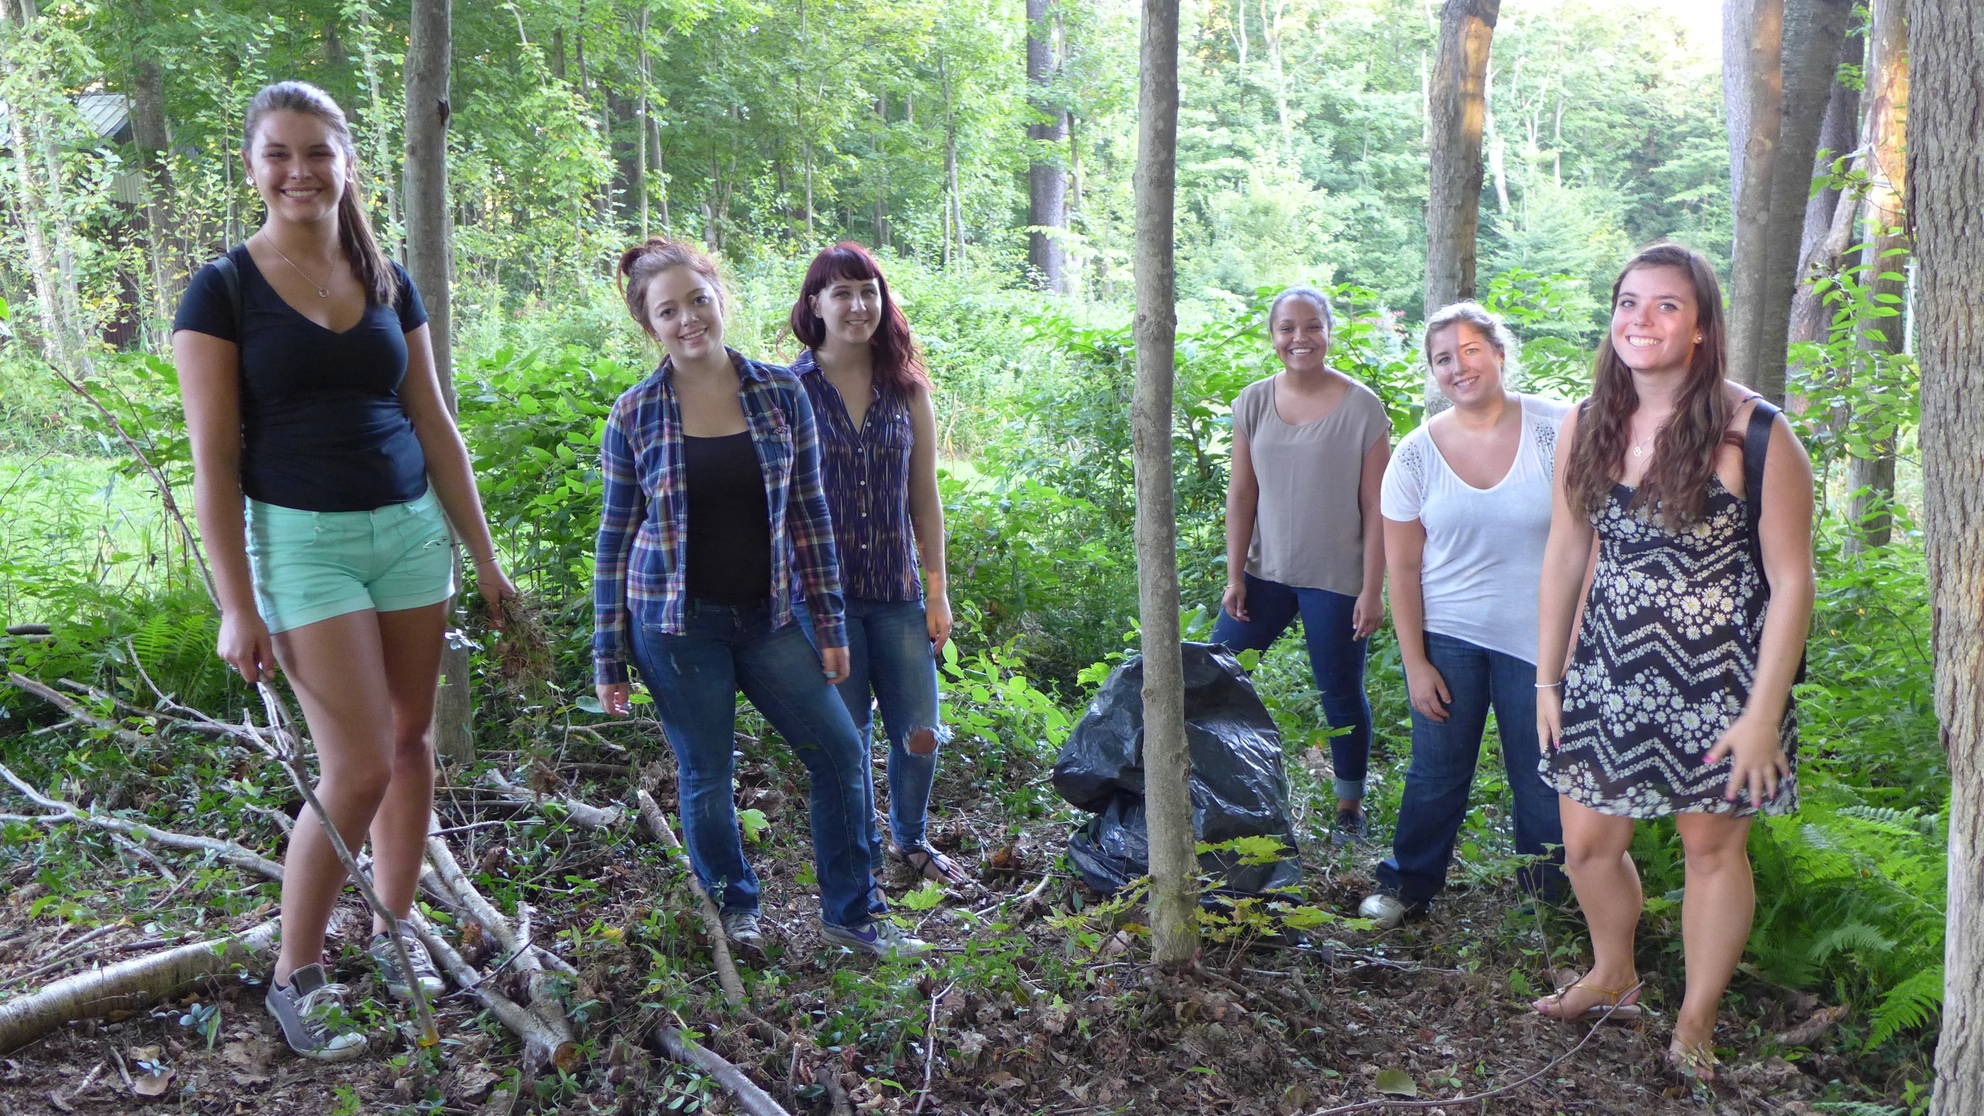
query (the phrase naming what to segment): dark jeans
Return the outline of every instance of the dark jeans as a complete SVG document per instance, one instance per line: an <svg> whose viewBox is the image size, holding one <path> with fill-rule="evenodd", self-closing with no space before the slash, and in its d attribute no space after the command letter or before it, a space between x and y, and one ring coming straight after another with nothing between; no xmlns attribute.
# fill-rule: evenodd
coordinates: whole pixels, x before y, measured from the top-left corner
<svg viewBox="0 0 1984 1116"><path fill-rule="evenodd" d="M733 742L737 695L740 689L800 758L810 775L809 811L823 921L857 928L884 911L872 873L866 755L844 708L823 676L819 656L797 623L772 630L766 605L732 606L697 598L685 607L685 634L669 635L635 625L630 632L631 654L654 700L678 765L681 813L690 862L705 888L726 909L757 910L760 884L744 855L735 812Z"/></svg>
<svg viewBox="0 0 1984 1116"><path fill-rule="evenodd" d="M1524 865L1518 878L1526 891L1554 898L1563 894L1562 855L1562 836L1557 793L1539 775L1533 663L1456 638L1428 632L1423 636L1428 660L1440 673L1451 697L1445 722L1434 722L1413 710L1412 754L1394 836L1393 855L1377 865L1377 885L1409 904L1425 903L1443 889L1456 838L1464 819L1490 707L1497 721L1503 759L1512 796L1515 844L1519 855L1549 859Z"/></svg>
<svg viewBox="0 0 1984 1116"><path fill-rule="evenodd" d="M906 746L914 730L929 729L941 744L948 734L939 723L937 671L922 601L882 601L851 597L845 601L850 676L836 687L851 716L858 739L866 746L872 738L872 711L878 706L888 746L889 827L897 847L908 850L925 844L925 820L936 768L937 753L917 755ZM870 840L878 870L883 850L882 836L871 811ZM872 765L863 765L869 779L872 802Z"/></svg>
<svg viewBox="0 0 1984 1116"><path fill-rule="evenodd" d="M1289 586L1247 575L1245 608L1253 619L1240 622L1221 608L1212 639L1236 651L1251 649L1265 651L1300 614L1307 643L1312 672L1327 722L1334 728L1349 729L1330 738L1336 797L1349 801L1363 798L1370 748L1372 716L1364 688L1364 672L1368 639L1351 638L1354 597L1320 589Z"/></svg>

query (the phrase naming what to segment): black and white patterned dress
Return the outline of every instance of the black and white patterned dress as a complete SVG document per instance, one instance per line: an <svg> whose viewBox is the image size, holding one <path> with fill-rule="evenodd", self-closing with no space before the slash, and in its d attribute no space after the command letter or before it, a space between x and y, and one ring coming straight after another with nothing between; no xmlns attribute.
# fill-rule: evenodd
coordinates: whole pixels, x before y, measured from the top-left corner
<svg viewBox="0 0 1984 1116"><path fill-rule="evenodd" d="M1651 513L1626 510L1633 490L1616 484L1605 506L1592 518L1601 548L1576 648L1564 684L1561 747L1540 758L1543 779L1568 797L1600 813L1645 818L1688 812L1751 815L1759 811L1743 792L1734 803L1724 798L1731 760L1704 766L1703 757L1742 711L1755 677L1768 597L1761 571L1751 553L1743 501L1712 477L1703 520L1679 531L1668 530ZM1780 815L1796 808L1795 770L1761 812ZM1789 702L1778 730L1782 748L1795 762L1796 708Z"/></svg>

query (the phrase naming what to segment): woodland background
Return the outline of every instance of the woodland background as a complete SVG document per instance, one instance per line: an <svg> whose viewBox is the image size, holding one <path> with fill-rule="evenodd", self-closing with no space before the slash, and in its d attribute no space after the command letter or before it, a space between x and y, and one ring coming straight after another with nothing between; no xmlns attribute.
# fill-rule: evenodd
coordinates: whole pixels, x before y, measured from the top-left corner
<svg viewBox="0 0 1984 1116"><path fill-rule="evenodd" d="M1232 993L1251 1029L1205 1040L1230 1017L1163 1018L1110 973L1139 935L1135 908L1083 895L1057 856L1073 814L1045 783L1056 749L1098 681L1136 641L1129 414L1138 11L1128 0L557 1L456 7L448 143L453 386L507 567L541 605L552 661L518 670L464 612L475 712L460 715L443 811L482 889L578 965L556 998L579 1026L580 1068L538 1072L500 1038L457 1053L454 1069L419 1060L300 1080L260 1048L258 995L211 984L103 1032L72 1031L0 1063L0 1105L122 1103L97 1046L124 1048L188 1111L246 1089L272 1110L331 1089L343 1111L468 1111L501 1098L546 1112L727 1106L711 1079L638 1053L658 1011L707 1029L712 1046L788 1078L786 1102L975 1111L1107 1111L1141 1103L1293 1111L1383 1086L1398 1065L1423 1096L1475 1091L1521 1074L1484 1052L1511 1040L1490 1025L1580 956L1572 919L1516 909L1497 761L1487 756L1442 923L1373 943L1349 914L1378 851L1305 847L1311 891L1207 924L1234 975L1294 967L1313 1013ZM353 117L375 222L394 256L406 243L408 4L364 1L268 4L7 0L0 103L0 655L18 682L0 690L0 759L22 782L1 793L0 993L11 998L102 960L101 950L195 940L263 918L274 891L215 854L168 854L32 806L28 789L103 815L225 839L272 856L297 805L278 768L161 717L162 695L227 719L247 703L212 654L215 620L188 550L117 427L187 496L191 479L165 331L187 274L260 221L238 159L241 106L266 81L299 76L330 89ZM801 946L748 974L757 1009L792 1026L772 1058L718 1004L679 871L627 826L590 829L549 799L626 800L630 781L668 788L652 725L596 727L586 660L598 425L612 398L654 363L608 279L620 248L656 233L699 239L725 261L736 293L730 343L753 357L790 358L782 323L812 251L843 236L878 246L936 380L958 636L943 668L955 742L939 785L938 840L985 867L989 898L909 890L905 909L949 948L928 968L822 969ZM1898 1113L1925 1109L1942 994L1950 782L1933 704L1903 189L1907 51L1898 5L1839 8L1837 57L1817 84L1787 80L1781 112L1820 133L1809 175L1784 386L1820 477L1819 601L1801 704L1803 810L1756 827L1759 916L1729 1014L1759 1094L1815 1112ZM1206 633L1219 590L1229 399L1274 366L1261 319L1271 291L1301 281L1333 289L1341 320L1332 361L1379 392L1402 434L1426 406L1415 324L1424 317L1441 9L1401 0L1223 0L1182 4L1178 204L1177 521L1187 632ZM1754 121L1714 8L1508 0L1495 20L1482 126L1478 296L1516 329L1525 390L1578 397L1617 266L1639 244L1668 236L1701 247L1741 286L1732 166ZM1304 830L1327 825L1327 747L1299 648L1287 641L1256 672L1283 732ZM774 883L803 912L805 838L789 759L747 744L746 815ZM1670 828L1637 837L1650 902L1642 965L1677 1003L1679 848ZM1379 726L1375 816L1391 816L1409 748L1397 650L1380 634L1369 671ZM1710 1096L1640 1083L1631 1043L1597 1041L1592 1102L1641 1111L1712 1104ZM1241 948L1294 924L1335 944L1329 960L1248 962ZM1191 1055L1084 1082L1163 1027ZM84 704L65 716L17 680L48 685ZM458 1000L459 1029L496 1028ZM1277 1052L1243 1075L1241 1046Z"/></svg>

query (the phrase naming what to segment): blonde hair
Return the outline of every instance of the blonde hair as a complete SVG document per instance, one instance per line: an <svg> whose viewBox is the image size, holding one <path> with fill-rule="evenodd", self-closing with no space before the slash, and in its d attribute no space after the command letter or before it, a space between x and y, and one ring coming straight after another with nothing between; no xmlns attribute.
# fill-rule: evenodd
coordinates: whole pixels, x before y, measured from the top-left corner
<svg viewBox="0 0 1984 1116"><path fill-rule="evenodd" d="M1495 348L1502 363L1502 380L1504 388L1510 388L1519 380L1520 362L1515 339L1503 321L1475 301L1467 300L1447 305L1432 315L1425 324L1422 342L1422 357L1427 364L1428 376L1432 375L1431 361L1432 357L1431 345L1435 332L1461 323L1472 325Z"/></svg>

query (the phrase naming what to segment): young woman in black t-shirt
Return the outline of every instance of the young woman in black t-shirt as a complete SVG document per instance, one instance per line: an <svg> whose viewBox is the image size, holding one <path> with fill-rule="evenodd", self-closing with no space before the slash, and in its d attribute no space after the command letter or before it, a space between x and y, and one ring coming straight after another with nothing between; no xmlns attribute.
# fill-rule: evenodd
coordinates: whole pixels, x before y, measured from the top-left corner
<svg viewBox="0 0 1984 1116"><path fill-rule="evenodd" d="M317 795L349 847L371 835L376 889L398 922L376 925L370 950L395 995L442 985L406 921L416 887L433 795L432 721L447 604L456 575L449 523L475 560L479 587L493 606L515 592L496 559L465 446L443 401L420 297L404 271L383 257L357 198L354 142L341 110L321 89L289 81L261 89L247 111L243 157L248 178L268 208L264 225L227 255L236 283L217 262L194 275L175 319L173 345L194 455L196 507L222 611L217 653L250 683L269 680L280 663L298 698L322 764ZM320 823L307 817L295 827L285 864L281 946L266 1001L292 1048L308 1057L336 1061L362 1054L367 1040L337 1009L344 986L328 982L321 960L326 923L347 878ZM392 935L406 939L414 971L400 973Z"/></svg>

